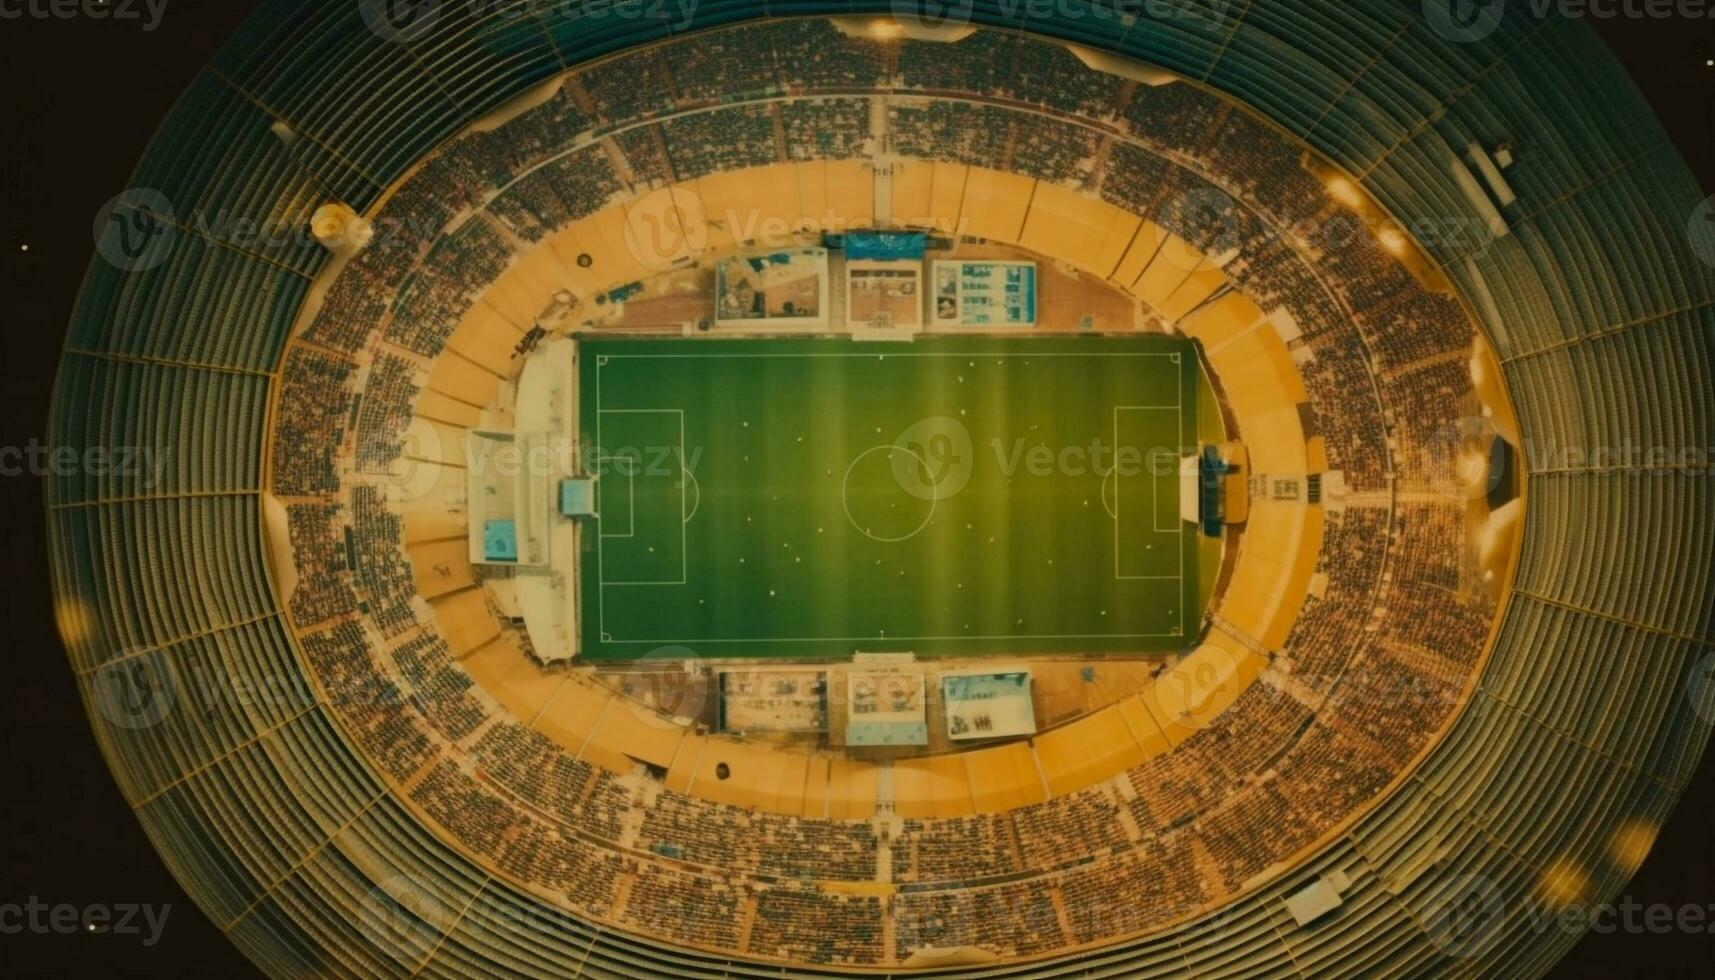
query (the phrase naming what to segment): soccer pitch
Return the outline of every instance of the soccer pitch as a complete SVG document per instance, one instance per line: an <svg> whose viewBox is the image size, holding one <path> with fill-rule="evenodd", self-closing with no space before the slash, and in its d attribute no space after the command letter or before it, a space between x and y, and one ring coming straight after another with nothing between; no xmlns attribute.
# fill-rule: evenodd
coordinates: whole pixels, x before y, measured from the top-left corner
<svg viewBox="0 0 1715 980"><path fill-rule="evenodd" d="M1180 519L1178 456L1196 443L1198 367L1188 341L1154 334L1132 338L925 338L906 344L820 340L582 341L579 358L580 427L597 479L598 516L586 533L581 576L583 656L631 660L674 645L705 656L835 658L861 651L948 655L1153 651L1181 648L1200 623L1197 533Z"/></svg>

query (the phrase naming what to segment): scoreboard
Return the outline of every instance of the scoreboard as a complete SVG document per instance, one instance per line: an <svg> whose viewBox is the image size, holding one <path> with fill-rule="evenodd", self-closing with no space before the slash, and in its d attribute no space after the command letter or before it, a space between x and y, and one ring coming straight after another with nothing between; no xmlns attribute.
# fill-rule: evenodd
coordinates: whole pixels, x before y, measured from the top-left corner
<svg viewBox="0 0 1715 980"><path fill-rule="evenodd" d="M940 260L933 263L932 320L936 326L1027 327L1035 325L1037 315L1037 269L1033 262L966 260Z"/></svg>

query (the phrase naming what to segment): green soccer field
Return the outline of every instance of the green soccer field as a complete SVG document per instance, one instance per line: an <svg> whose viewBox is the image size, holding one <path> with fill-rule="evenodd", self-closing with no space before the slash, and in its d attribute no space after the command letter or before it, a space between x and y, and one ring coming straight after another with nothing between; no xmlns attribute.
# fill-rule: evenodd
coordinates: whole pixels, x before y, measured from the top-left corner
<svg viewBox="0 0 1715 980"><path fill-rule="evenodd" d="M599 517L588 526L581 583L583 656L599 659L639 659L664 646L683 646L703 656L829 658L865 651L945 655L1149 651L1181 648L1201 620L1198 535L1180 519L1178 455L1196 444L1199 372L1188 341L1154 335L1132 338L925 338L909 344L816 340L584 341L579 356L580 425L596 472Z"/></svg>

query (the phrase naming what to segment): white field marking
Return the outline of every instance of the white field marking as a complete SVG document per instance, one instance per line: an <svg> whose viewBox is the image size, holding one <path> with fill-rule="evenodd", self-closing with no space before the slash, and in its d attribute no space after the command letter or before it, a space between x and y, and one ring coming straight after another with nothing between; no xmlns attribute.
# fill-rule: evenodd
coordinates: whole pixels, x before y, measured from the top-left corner
<svg viewBox="0 0 1715 980"><path fill-rule="evenodd" d="M1123 513L1120 496L1121 478L1116 474L1114 487L1114 578L1123 581L1183 581L1183 556L1181 547L1180 570L1177 575L1127 575L1122 572L1121 557L1123 553L1120 517ZM1176 419L1175 433L1179 433L1182 426L1182 410L1181 406L1119 405L1112 409L1114 446L1116 455L1121 447L1119 417L1121 411L1174 411ZM1176 542L1182 543L1183 527L1159 528L1159 476L1151 474L1151 534L1174 534Z"/></svg>
<svg viewBox="0 0 1715 980"><path fill-rule="evenodd" d="M1181 631L1176 628L1168 632L1146 633L1046 634L993 634L948 636L887 634L885 638L888 642L899 641L938 641L1049 640L1089 640L1166 638L1181 635ZM616 640L609 638L603 641L615 644L683 645L687 646L732 643L754 644L763 643L872 642L883 638L875 634L859 636L773 637L752 638L652 639Z"/></svg>
<svg viewBox="0 0 1715 980"><path fill-rule="evenodd" d="M598 359L596 405L598 450L606 454L601 442L601 418L608 414L627 415L671 414L677 417L679 430L677 456L681 469L680 488L681 574L677 581L658 580L610 581L605 578L604 545L607 535L598 533L598 591L604 593L608 586L683 586L688 582L688 542L684 516L688 499L687 480L685 480L684 409L644 408L611 409L600 407L600 370L614 355L605 355ZM604 618L598 621L598 629L605 626ZM636 519L633 512L632 525L634 531ZM604 604L599 614L604 617Z"/></svg>
<svg viewBox="0 0 1715 980"><path fill-rule="evenodd" d="M611 534L603 530L599 532L599 537L621 539L635 537L635 460L627 456L608 456L603 454L598 457L598 462L607 462L626 460L633 464L632 468L619 472L627 477L628 489L628 531L623 534ZM597 482L598 494L602 492L602 484ZM601 510L606 509L598 507L598 521Z"/></svg>
<svg viewBox="0 0 1715 980"><path fill-rule="evenodd" d="M890 444L884 444L871 447L857 454L848 466L842 479L841 490L842 509L853 527L865 536L879 543L899 543L914 537L930 525L939 501L939 493L930 499L930 510L917 527L904 535L892 537L878 536L859 524L849 507L848 492L849 482L852 471L862 459L878 451L900 451L910 456L927 472L929 468L927 461L915 451Z"/></svg>
<svg viewBox="0 0 1715 980"><path fill-rule="evenodd" d="M954 352L896 352L890 350L884 354L868 353L782 353L680 352L649 354L609 354L601 356L601 365L609 361L647 359L806 359L851 358L867 360L887 359L984 358L1087 358L1166 358L1172 363L1178 363L1178 354L1165 352L984 352L976 351Z"/></svg>
<svg viewBox="0 0 1715 980"><path fill-rule="evenodd" d="M877 638L872 635L849 637L793 637L660 639L616 640L605 629L605 590L607 586L658 585L686 585L688 555L682 526L682 573L680 582L607 582L601 538L598 534L598 628L604 644L672 644L870 642ZM601 407L600 368L613 359L781 359L876 358L875 353L808 353L774 354L762 353L679 352L655 354L599 354L596 373L597 445L601 445L601 415L609 414L677 413L680 425L679 457L684 471L684 409L605 409ZM1179 352L890 352L882 357L931 359L936 358L1165 358L1174 364L1180 364ZM1183 635L1182 624L1165 633L1025 634L996 634L949 636L893 636L888 641L936 641L1156 639ZM1180 619L1184 608L1183 527L1176 529L1181 546L1179 576L1122 576L1118 574L1118 520L1115 516L1116 579L1180 581ZM1183 424L1183 372L1175 372L1181 404L1166 406L1120 406L1126 409L1176 411L1181 431ZM681 479L681 514L684 506L686 481ZM1119 480L1115 478L1115 510L1118 510ZM1116 450L1117 446L1117 407L1115 411Z"/></svg>
<svg viewBox="0 0 1715 980"><path fill-rule="evenodd" d="M683 515L682 522L688 524L700 508L701 496L700 482L689 469L685 467L682 457L681 460L681 484L688 482L697 487L696 504L689 513Z"/></svg>

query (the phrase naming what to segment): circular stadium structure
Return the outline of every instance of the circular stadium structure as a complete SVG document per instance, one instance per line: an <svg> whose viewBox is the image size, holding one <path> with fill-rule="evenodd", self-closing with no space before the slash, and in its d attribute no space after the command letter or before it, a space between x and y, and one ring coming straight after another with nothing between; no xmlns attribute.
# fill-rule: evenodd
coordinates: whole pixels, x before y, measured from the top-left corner
<svg viewBox="0 0 1715 980"><path fill-rule="evenodd" d="M57 619L109 766L163 859L208 917L269 975L767 976L1542 975L1639 866L1698 760L1711 725L1715 278L1696 183L1630 82L1585 25L1500 4L1289 3L684 5L266 3L182 97L123 192L104 211L55 390L50 434L57 447L134 446L150 465L56 478L48 490Z"/></svg>

